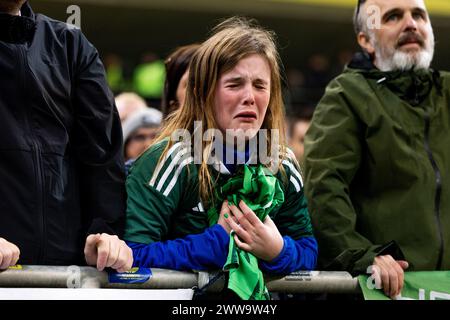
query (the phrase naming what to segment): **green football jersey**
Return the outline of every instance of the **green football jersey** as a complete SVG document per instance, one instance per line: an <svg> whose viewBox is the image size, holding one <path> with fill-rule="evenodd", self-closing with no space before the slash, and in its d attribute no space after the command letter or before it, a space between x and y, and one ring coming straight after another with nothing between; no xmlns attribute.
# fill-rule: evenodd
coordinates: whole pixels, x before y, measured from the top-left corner
<svg viewBox="0 0 450 320"><path fill-rule="evenodd" d="M126 225L124 238L129 241L148 244L153 242L169 240L203 232L209 226L207 212L208 208L200 200L198 188L198 165L194 164L194 160L190 146L182 142L175 143L168 151L164 157L160 159L168 140L164 140L150 148L139 157L131 168L126 183L128 196ZM300 238L313 236L311 224L303 191L303 182L300 170L291 150L282 161L286 176L280 171L275 175L279 180L286 199L282 205L275 208L268 214L273 220L282 236L287 235L296 240ZM225 183L231 176L223 162L217 164L210 165L216 188Z"/></svg>

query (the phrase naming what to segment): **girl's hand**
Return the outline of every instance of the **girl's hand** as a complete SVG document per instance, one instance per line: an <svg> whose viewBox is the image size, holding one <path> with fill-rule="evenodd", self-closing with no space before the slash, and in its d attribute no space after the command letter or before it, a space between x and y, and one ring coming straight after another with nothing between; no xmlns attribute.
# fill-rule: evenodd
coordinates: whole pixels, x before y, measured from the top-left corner
<svg viewBox="0 0 450 320"><path fill-rule="evenodd" d="M225 215L226 217L230 217L230 209L229 209L227 200L225 200L222 205L219 215L219 218L217 224L221 225L226 231L229 235L232 229L226 221Z"/></svg>
<svg viewBox="0 0 450 320"><path fill-rule="evenodd" d="M250 208L242 201L239 202L239 208L233 205L229 205L228 207L231 212L232 216L226 217L224 215L225 220L229 226L236 233L234 238L238 247L253 254L257 257L265 261L270 261L277 257L282 250L284 243L283 239L272 219L268 215L263 223Z"/></svg>

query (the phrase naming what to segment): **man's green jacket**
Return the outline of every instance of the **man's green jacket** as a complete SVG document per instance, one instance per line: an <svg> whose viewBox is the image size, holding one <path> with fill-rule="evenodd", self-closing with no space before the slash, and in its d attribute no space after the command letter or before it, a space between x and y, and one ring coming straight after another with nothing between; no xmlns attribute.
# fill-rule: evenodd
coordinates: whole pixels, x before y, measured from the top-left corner
<svg viewBox="0 0 450 320"><path fill-rule="evenodd" d="M314 230L319 244L319 267L327 269L346 270L355 274L364 273L376 255L390 254L396 259L406 259L410 264L409 270L450 270L450 74L431 70L384 73L373 67L372 63L361 55L351 62L344 72L330 83L315 112L305 143L305 167L306 179L305 188Z"/></svg>

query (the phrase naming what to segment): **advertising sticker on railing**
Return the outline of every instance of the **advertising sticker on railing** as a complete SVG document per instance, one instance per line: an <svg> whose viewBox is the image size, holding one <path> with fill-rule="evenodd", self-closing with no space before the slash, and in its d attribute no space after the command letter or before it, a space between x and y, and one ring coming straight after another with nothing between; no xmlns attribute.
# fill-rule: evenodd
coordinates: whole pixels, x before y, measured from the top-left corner
<svg viewBox="0 0 450 320"><path fill-rule="evenodd" d="M136 267L131 269L131 270L127 272L119 273L115 271L112 271L108 272L108 278L110 283L144 283L149 280L152 276L152 273L150 268L140 268Z"/></svg>

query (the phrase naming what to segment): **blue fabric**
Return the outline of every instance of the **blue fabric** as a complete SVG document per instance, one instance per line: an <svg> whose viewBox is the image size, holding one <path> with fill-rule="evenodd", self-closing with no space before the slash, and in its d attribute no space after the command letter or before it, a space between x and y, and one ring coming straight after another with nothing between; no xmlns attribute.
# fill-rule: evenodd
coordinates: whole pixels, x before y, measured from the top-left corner
<svg viewBox="0 0 450 320"><path fill-rule="evenodd" d="M242 166L242 164L247 162L249 160L250 156L250 149L248 144L246 144L245 149L245 151L239 151L235 149L231 149L225 144L223 144L223 157L222 161L224 165L228 170L231 174L234 174L238 166L238 161ZM233 153L233 162L231 163L227 163L228 153Z"/></svg>
<svg viewBox="0 0 450 320"><path fill-rule="evenodd" d="M217 224L200 234L192 235L183 238L161 242L156 242L149 244L144 244L131 242L127 242L128 246L132 249L134 261L132 266L162 268L177 270L212 270L221 269L225 263L227 258L229 241L229 236L223 227ZM263 272L273 274L288 274L298 270L310 270L315 269L318 249L316 240L312 237L308 237L302 238L296 241L289 237L283 237L284 245L280 255L271 262L260 261L260 267Z"/></svg>
<svg viewBox="0 0 450 320"><path fill-rule="evenodd" d="M128 246L132 249L134 261L133 266L161 268L180 270L202 270L221 269L226 261L228 250L229 240L229 236L222 226L216 224L199 234L186 236L187 237L161 242L156 242L149 244L144 244L131 242L127 242Z"/></svg>
<svg viewBox="0 0 450 320"><path fill-rule="evenodd" d="M312 270L316 267L318 252L318 245L316 239L313 237L305 237L295 240L288 236L283 236L284 244L282 251L273 261L267 262L261 260L259 264L260 268L264 273L271 274L288 274L300 270Z"/></svg>

